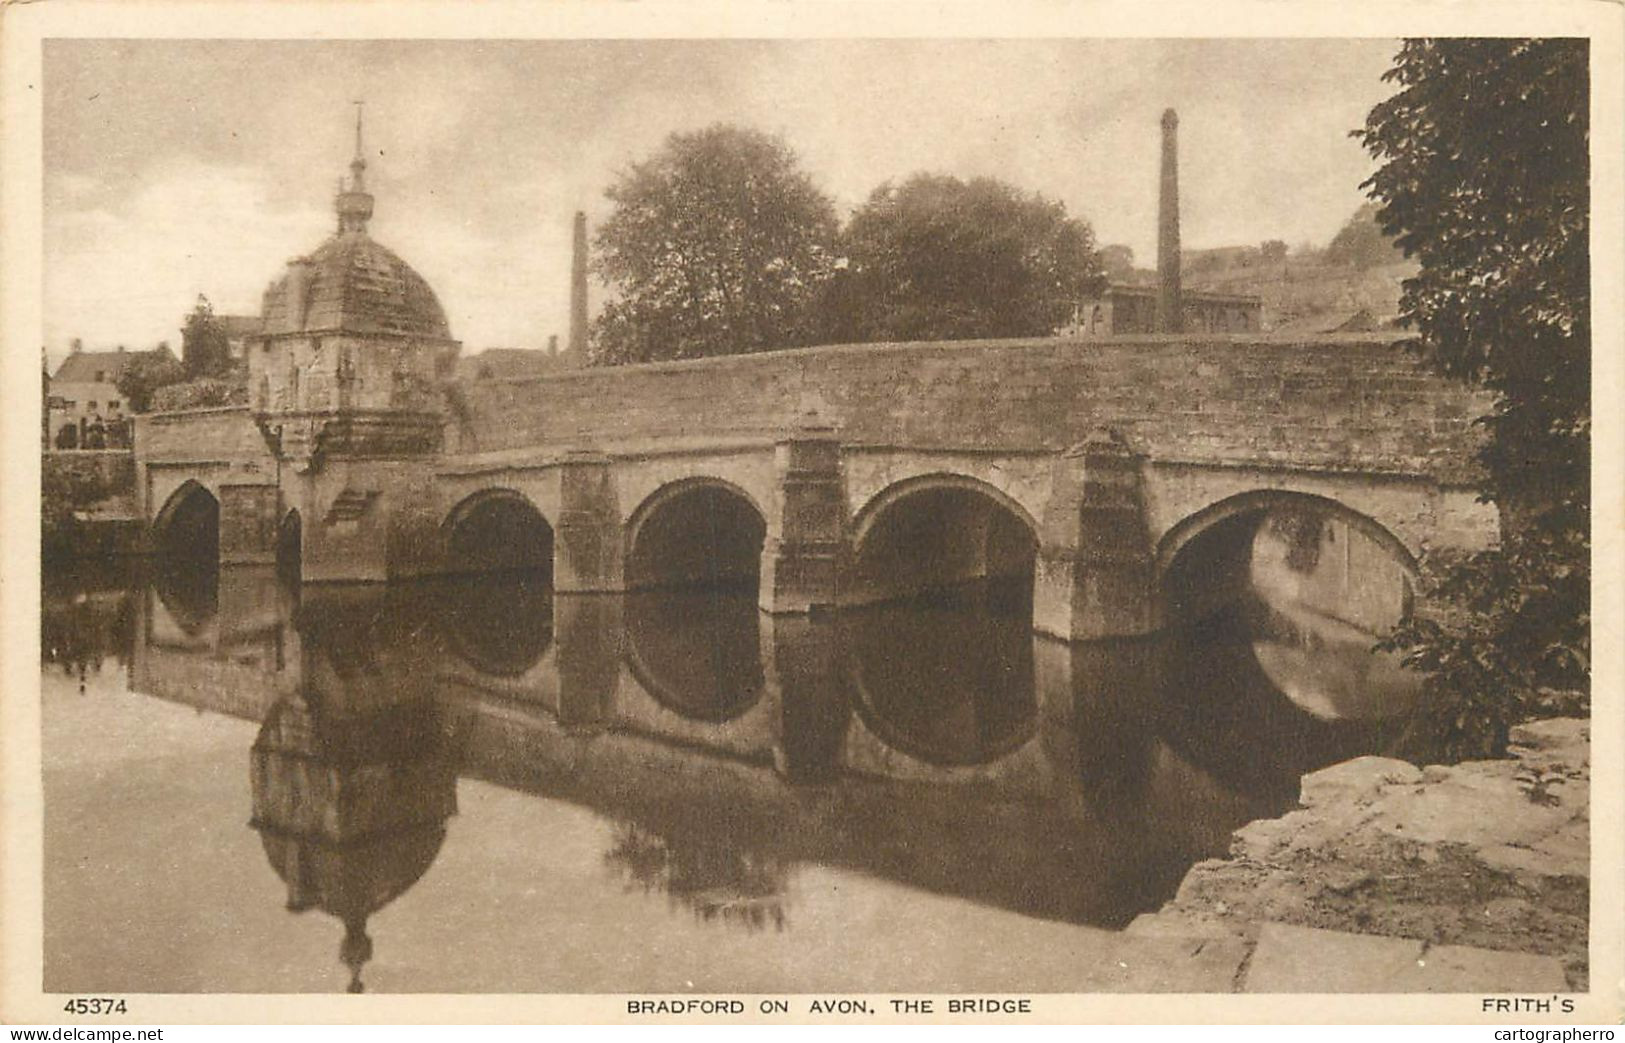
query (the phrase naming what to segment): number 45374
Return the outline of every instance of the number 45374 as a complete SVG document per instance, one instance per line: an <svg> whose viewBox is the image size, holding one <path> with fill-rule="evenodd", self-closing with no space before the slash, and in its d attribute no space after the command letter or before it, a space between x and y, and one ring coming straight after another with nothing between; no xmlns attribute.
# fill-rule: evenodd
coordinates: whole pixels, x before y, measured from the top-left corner
<svg viewBox="0 0 1625 1043"><path fill-rule="evenodd" d="M67 1001L63 1009L65 1013L81 1015L118 1014L127 1013L126 1002L124 998L75 998Z"/></svg>

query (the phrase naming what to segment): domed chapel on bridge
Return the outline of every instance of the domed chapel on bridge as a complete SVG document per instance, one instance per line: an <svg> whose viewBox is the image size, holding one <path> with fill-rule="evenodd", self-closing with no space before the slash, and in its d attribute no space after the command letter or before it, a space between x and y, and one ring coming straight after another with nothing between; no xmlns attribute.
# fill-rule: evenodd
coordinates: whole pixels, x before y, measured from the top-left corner
<svg viewBox="0 0 1625 1043"><path fill-rule="evenodd" d="M347 184L342 179L335 200L337 228L313 253L289 261L285 272L265 289L259 336L247 340L251 408L262 413L435 410L434 383L451 372L460 346L451 336L445 314L431 286L407 263L367 233L375 198L366 190L361 119L357 113L356 148Z"/></svg>
<svg viewBox="0 0 1625 1043"><path fill-rule="evenodd" d="M354 156L335 196L336 230L311 253L291 259L264 292L258 328L244 338L248 410L190 418L190 455L206 459L173 494L161 492L171 470L161 458L181 448L163 436L183 434L179 415L152 417L148 451L139 463L143 484L155 497L148 510L184 512L192 491L217 498L219 555L223 562L264 560L276 549L304 564L305 579L379 579L402 572L401 563L413 555L403 545L400 526L413 520L412 505L428 502L426 458L440 453L444 440L444 381L453 371L460 350L435 292L418 271L368 234L375 201L367 187L361 113L357 112Z"/></svg>

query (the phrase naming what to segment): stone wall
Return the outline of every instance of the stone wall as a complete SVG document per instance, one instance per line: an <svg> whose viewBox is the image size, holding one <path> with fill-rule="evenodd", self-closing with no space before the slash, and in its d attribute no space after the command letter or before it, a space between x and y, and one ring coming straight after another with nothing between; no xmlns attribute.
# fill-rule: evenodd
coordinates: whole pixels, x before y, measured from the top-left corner
<svg viewBox="0 0 1625 1043"><path fill-rule="evenodd" d="M217 496L223 483L276 481L277 464L246 406L233 406L164 414L149 414L136 417L135 445L138 462L135 479L138 513L148 521L159 512L176 490L188 480L199 482Z"/></svg>
<svg viewBox="0 0 1625 1043"><path fill-rule="evenodd" d="M213 461L269 458L269 451L246 406L229 406L180 412L142 415L137 418L136 445L143 462L194 461Z"/></svg>
<svg viewBox="0 0 1625 1043"><path fill-rule="evenodd" d="M1296 467L1424 476L1447 484L1470 484L1477 435L1470 422L1489 406L1460 386L1427 375L1386 336L1344 336L1303 341L1250 337L1134 337L1109 341L1049 340L839 346L725 358L577 371L529 379L484 382L464 387L469 417L462 450L481 452L529 446L607 445L618 441L778 433L811 413L836 427L843 444L1058 449L1073 445L1101 424L1119 430L1133 449L1159 461Z"/></svg>

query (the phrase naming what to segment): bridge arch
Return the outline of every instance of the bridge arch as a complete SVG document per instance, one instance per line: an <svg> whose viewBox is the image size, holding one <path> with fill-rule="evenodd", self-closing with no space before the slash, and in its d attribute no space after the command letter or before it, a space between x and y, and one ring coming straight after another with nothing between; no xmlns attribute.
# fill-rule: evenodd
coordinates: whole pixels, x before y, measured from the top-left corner
<svg viewBox="0 0 1625 1043"><path fill-rule="evenodd" d="M1374 719L1405 711L1420 697L1422 675L1403 669L1397 655L1374 650L1378 641L1411 614L1418 569L1415 557L1389 529L1368 516L1327 497L1281 490L1260 490L1226 498L1181 521L1162 538L1157 549L1155 588L1172 641L1174 675L1190 675L1190 685L1174 678L1173 690L1232 690L1240 699L1284 698L1312 716L1327 719Z"/></svg>
<svg viewBox="0 0 1625 1043"><path fill-rule="evenodd" d="M625 527L625 572L627 589L748 587L755 590L767 527L767 514L748 492L734 483L710 475L681 478L658 487L634 510Z"/></svg>
<svg viewBox="0 0 1625 1043"><path fill-rule="evenodd" d="M164 556L214 562L218 561L220 505L215 493L195 479L186 479L169 497L153 519L152 528L155 549Z"/></svg>
<svg viewBox="0 0 1625 1043"><path fill-rule="evenodd" d="M904 478L883 488L859 509L852 528L852 551L842 595L853 608L842 616L842 642L847 685L862 723L882 744L926 764L948 768L991 764L1024 746L1036 732L1037 712L1032 634L1033 586L1039 543L1037 521L1018 501L987 481L955 472L937 472Z"/></svg>
<svg viewBox="0 0 1625 1043"><path fill-rule="evenodd" d="M504 486L480 490L467 496L451 508L441 526L447 571L461 574L523 571L552 573L554 529L539 508L521 492Z"/></svg>
<svg viewBox="0 0 1625 1043"><path fill-rule="evenodd" d="M1031 513L1007 493L980 479L956 473L942 472L911 477L891 484L872 497L857 513L852 528L852 560L847 583L849 601L860 603L903 599L980 580L1026 582L1027 616L1031 615L1031 581L1036 565L1039 526Z"/></svg>
<svg viewBox="0 0 1625 1043"><path fill-rule="evenodd" d="M1156 554L1156 574L1159 581L1166 576L1175 559L1187 546L1207 532L1236 518L1279 510L1306 510L1343 522L1389 551L1414 579L1419 568L1415 554L1404 542L1380 522L1329 497L1287 490L1266 489L1246 492L1227 497L1211 504L1177 522L1160 539Z"/></svg>
<svg viewBox="0 0 1625 1043"><path fill-rule="evenodd" d="M961 490L988 498L1022 521L1035 536L1039 530L1038 522L1030 511L1018 500L992 483L970 475L947 471L934 471L901 479L884 487L859 508L853 519L851 540L854 549L861 546L880 516L905 498L921 493L943 490Z"/></svg>

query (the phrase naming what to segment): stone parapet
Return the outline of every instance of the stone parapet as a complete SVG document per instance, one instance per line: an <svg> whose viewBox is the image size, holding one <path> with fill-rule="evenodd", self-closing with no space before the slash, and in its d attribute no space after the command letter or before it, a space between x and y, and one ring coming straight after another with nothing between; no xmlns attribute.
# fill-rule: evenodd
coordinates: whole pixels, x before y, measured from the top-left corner
<svg viewBox="0 0 1625 1043"><path fill-rule="evenodd" d="M593 368L522 380L482 382L466 387L470 424L486 450L646 439L761 437L795 427L811 403L847 444L891 444L1063 450L1102 426L1113 429L1150 460L1417 476L1448 485L1470 485L1477 479L1473 458L1481 436L1471 421L1489 411L1489 402L1462 385L1429 374L1391 337L1371 334L1289 338L1260 335L1140 336L1088 341L1059 339L838 346L633 366Z"/></svg>

